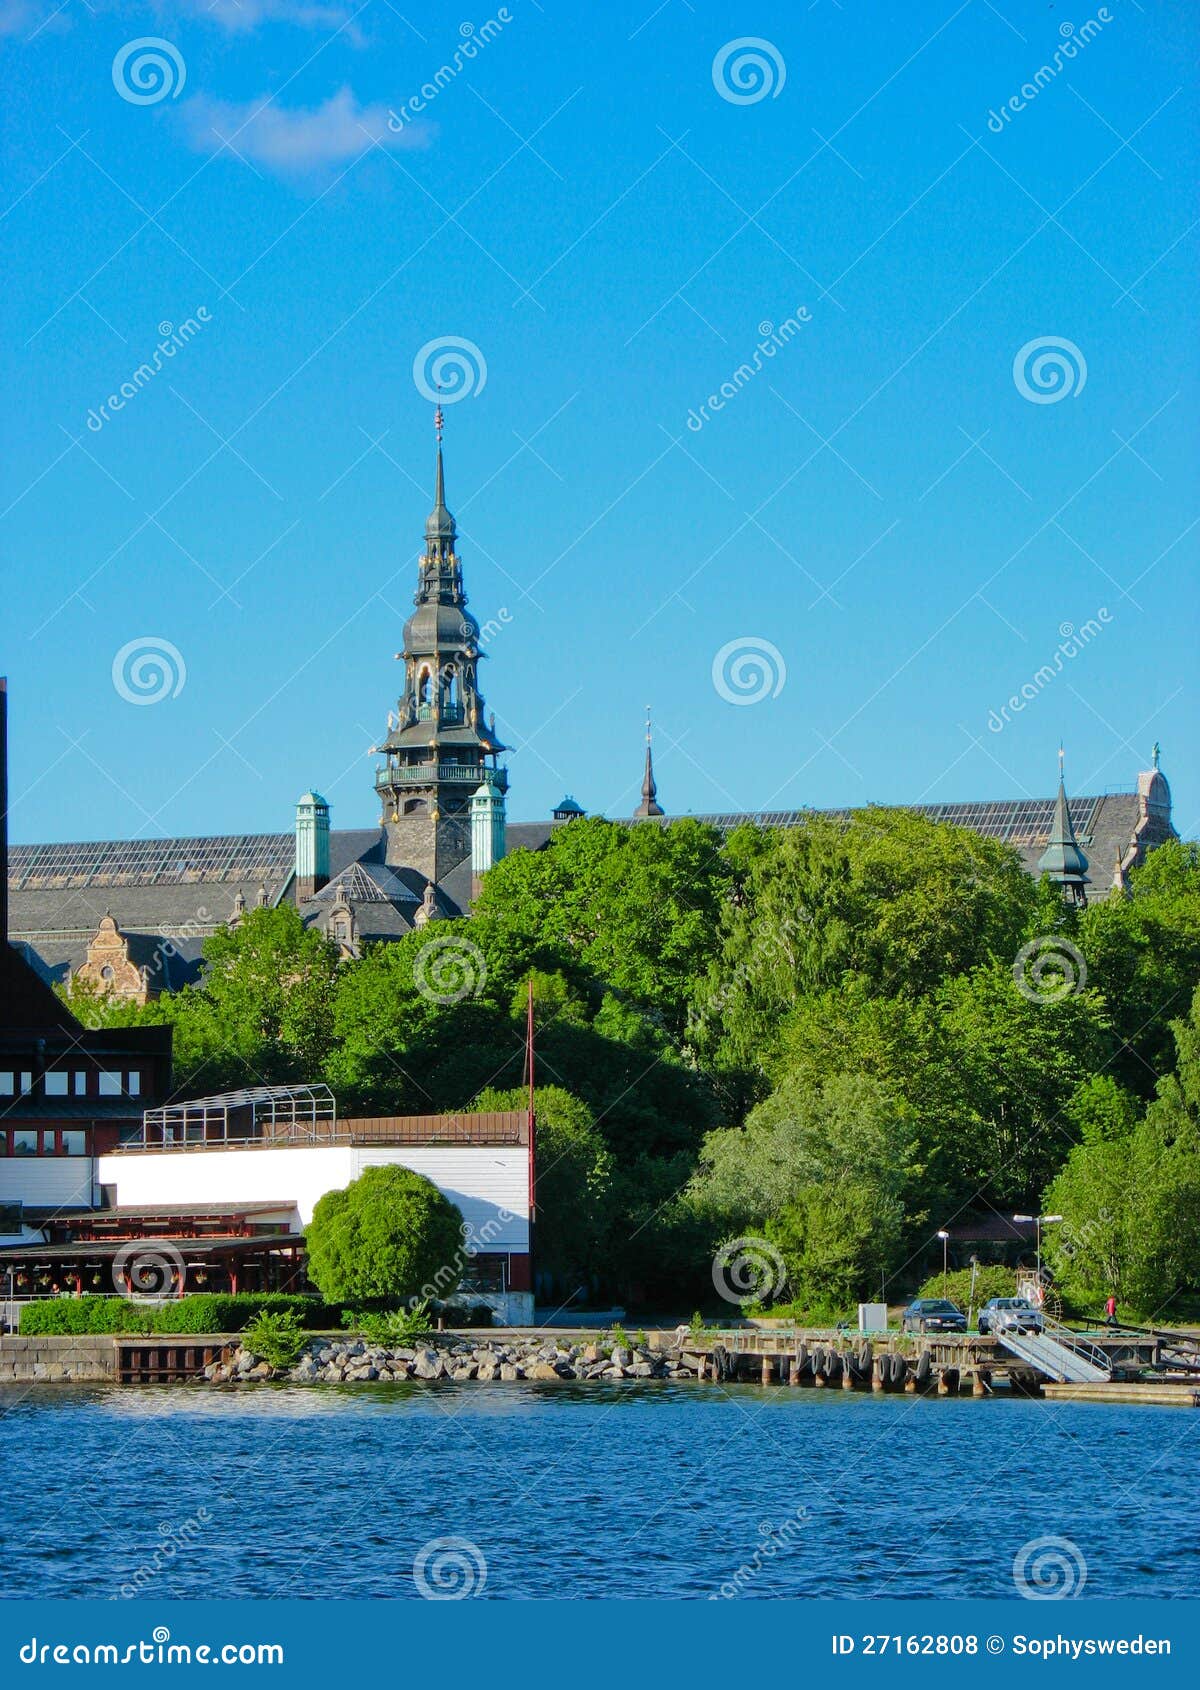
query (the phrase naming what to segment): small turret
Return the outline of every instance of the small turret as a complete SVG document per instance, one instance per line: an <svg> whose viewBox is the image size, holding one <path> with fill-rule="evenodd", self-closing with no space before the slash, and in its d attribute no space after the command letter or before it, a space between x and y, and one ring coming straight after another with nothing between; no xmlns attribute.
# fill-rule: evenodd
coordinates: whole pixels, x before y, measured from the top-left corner
<svg viewBox="0 0 1200 1690"><path fill-rule="evenodd" d="M330 810L327 802L316 790L308 790L296 805L295 871L297 900L301 902L311 898L328 883L330 876L330 843L329 830Z"/></svg>
<svg viewBox="0 0 1200 1690"><path fill-rule="evenodd" d="M472 897L477 896L483 876L506 854L506 819L504 793L489 771L473 795L470 808L471 818L471 843Z"/></svg>
<svg viewBox="0 0 1200 1690"><path fill-rule="evenodd" d="M1059 747L1060 776L1050 839L1038 863L1039 870L1059 886L1066 901L1079 906L1086 904L1086 887L1091 883L1087 872L1089 863L1076 839L1065 792L1064 773L1064 751Z"/></svg>

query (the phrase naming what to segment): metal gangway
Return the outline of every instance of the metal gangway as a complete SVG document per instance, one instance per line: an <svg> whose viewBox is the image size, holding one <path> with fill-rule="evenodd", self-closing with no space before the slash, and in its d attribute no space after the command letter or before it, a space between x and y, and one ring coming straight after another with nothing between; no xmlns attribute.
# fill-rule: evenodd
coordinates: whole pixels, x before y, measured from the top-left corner
<svg viewBox="0 0 1200 1690"><path fill-rule="evenodd" d="M1001 1346L1051 1380L1062 1383L1104 1383L1112 1381L1112 1366L1105 1352L1073 1331L1048 1317L1044 1317L1043 1330L1036 1333L1021 1333L1003 1329L995 1335Z"/></svg>

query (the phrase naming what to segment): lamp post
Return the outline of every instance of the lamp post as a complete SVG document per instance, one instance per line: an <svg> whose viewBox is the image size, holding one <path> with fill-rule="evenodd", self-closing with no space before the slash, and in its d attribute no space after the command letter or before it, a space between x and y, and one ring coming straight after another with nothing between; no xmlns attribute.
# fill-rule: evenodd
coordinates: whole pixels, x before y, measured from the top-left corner
<svg viewBox="0 0 1200 1690"><path fill-rule="evenodd" d="M947 1230L939 1229L936 1236L943 1242L943 1300L947 1295L948 1267L948 1243L950 1235Z"/></svg>
<svg viewBox="0 0 1200 1690"><path fill-rule="evenodd" d="M1036 1272L1040 1288L1041 1282L1041 1229L1043 1225L1060 1222L1065 1218L1058 1214L1042 1214L1036 1215L1016 1214L1012 1216L1013 1222L1033 1222L1035 1226L1036 1250Z"/></svg>

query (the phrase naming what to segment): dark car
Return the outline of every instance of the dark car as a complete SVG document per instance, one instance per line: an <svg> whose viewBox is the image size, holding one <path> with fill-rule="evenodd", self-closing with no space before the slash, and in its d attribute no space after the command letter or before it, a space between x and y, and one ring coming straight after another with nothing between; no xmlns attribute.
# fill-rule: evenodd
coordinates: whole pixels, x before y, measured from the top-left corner
<svg viewBox="0 0 1200 1690"><path fill-rule="evenodd" d="M967 1318L956 1305L946 1299L920 1298L913 1301L902 1313L901 1327L904 1332L926 1332L967 1331Z"/></svg>
<svg viewBox="0 0 1200 1690"><path fill-rule="evenodd" d="M1044 1328L1044 1319L1042 1314L1028 1299L1019 1297L997 1297L989 1300L979 1311L978 1328L980 1334L997 1333L1006 1330L1020 1332L1041 1332Z"/></svg>

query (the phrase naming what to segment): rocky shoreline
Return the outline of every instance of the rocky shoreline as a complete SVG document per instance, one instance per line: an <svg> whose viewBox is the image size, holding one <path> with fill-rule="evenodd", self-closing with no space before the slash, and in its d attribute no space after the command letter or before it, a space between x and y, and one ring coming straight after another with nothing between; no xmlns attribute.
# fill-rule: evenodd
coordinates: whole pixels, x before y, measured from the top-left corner
<svg viewBox="0 0 1200 1690"><path fill-rule="evenodd" d="M467 1339L427 1340L411 1346L389 1347L350 1337L310 1341L294 1366L279 1369L244 1346L227 1361L213 1362L203 1370L205 1379L212 1384L238 1384L272 1380L306 1384L364 1382L438 1381L594 1380L696 1378L702 1359L680 1348L660 1349L628 1343L569 1343L546 1339L492 1341Z"/></svg>

